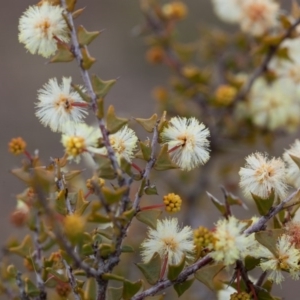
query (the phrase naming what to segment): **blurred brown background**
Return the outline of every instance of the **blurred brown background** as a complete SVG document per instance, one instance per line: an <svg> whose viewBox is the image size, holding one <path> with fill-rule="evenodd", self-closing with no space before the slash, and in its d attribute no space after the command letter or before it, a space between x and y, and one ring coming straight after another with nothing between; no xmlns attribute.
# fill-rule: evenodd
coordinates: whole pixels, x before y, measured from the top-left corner
<svg viewBox="0 0 300 300"><path fill-rule="evenodd" d="M1 159L0 168L0 245L12 234L22 236L22 232L13 228L9 222L9 216L15 205L15 195L21 192L24 188L24 184L10 174L9 170L19 165L20 157L14 157L7 152L7 143L13 137L21 136L25 139L31 152L38 148L43 161L47 163L50 157L56 157L61 156L63 151L60 141L60 135L42 126L34 115L34 103L36 99L37 90L51 78L56 76L60 82L61 76L72 76L74 82L81 83L78 69L76 63L60 64L48 64L44 58L27 53L23 46L18 43L18 19L28 6L37 2L24 0L22 1L6 1L0 12L0 34L1 38L0 81L1 104L0 115L0 155ZM154 86L165 82L169 73L164 67L154 67L147 64L144 58L146 48L142 39L132 36L132 28L144 21L139 9L139 3L135 0L78 0L78 7L86 7L85 13L77 20L75 24L82 24L89 30L105 30L101 35L90 47L90 53L98 60L90 71L105 79L120 78L106 99L106 105L113 104L118 114L127 117L149 117L155 110L155 103L151 96L151 91ZM181 24L179 36L182 41L191 41L198 37L197 25L206 24L225 26L216 20L209 0L186 0L189 10L189 18ZM195 294L190 298L182 297L182 299L200 299L200 294L206 299L216 298L207 292L203 285L195 284ZM281 141L276 142L273 154L281 155L283 148L289 146ZM281 295L288 289L285 284L283 290L277 289L277 294ZM288 7L290 1L282 0L283 4ZM285 293L288 299L298 299L294 296L289 296ZM206 221L210 218L204 212L203 216ZM209 225L213 224L218 219L211 219ZM249 154L251 149L243 155ZM198 219L196 225L201 223Z"/></svg>

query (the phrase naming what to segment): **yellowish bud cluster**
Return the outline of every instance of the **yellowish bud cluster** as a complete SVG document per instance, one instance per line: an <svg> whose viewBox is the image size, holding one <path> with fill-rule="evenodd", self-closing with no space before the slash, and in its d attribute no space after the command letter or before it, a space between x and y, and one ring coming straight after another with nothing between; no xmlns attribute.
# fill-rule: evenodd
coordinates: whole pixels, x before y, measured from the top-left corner
<svg viewBox="0 0 300 300"><path fill-rule="evenodd" d="M82 235L85 224L84 219L80 216L76 214L72 214L74 215L69 215L65 217L64 222L64 231L67 236L71 239L76 239Z"/></svg>
<svg viewBox="0 0 300 300"><path fill-rule="evenodd" d="M188 66L184 66L182 69L182 73L185 77L190 79L198 75L199 74L199 70L196 66L190 65Z"/></svg>
<svg viewBox="0 0 300 300"><path fill-rule="evenodd" d="M183 2L179 1L174 1L174 2L163 5L162 9L163 15L169 19L173 19L180 20L184 19L187 15L188 11L187 7Z"/></svg>
<svg viewBox="0 0 300 300"><path fill-rule="evenodd" d="M71 287L69 283L67 282L58 281L58 282L55 289L56 289L57 294L62 297L66 298L69 294L71 291Z"/></svg>
<svg viewBox="0 0 300 300"><path fill-rule="evenodd" d="M220 85L215 92L215 101L217 104L226 106L231 104L235 97L237 93L237 89L232 86L228 85Z"/></svg>
<svg viewBox="0 0 300 300"><path fill-rule="evenodd" d="M104 180L101 178L94 176L94 177L87 179L86 184L86 186L90 192L91 191L93 194L95 190L94 187L96 185L100 187L100 188L105 184L105 180Z"/></svg>
<svg viewBox="0 0 300 300"><path fill-rule="evenodd" d="M168 90L167 92L166 88L162 87L156 87L154 88L152 93L154 98L160 102L164 102L167 101L169 95L168 94Z"/></svg>
<svg viewBox="0 0 300 300"><path fill-rule="evenodd" d="M164 59L165 55L163 48L159 46L152 46L146 53L146 59L149 63L156 64L162 63Z"/></svg>
<svg viewBox="0 0 300 300"><path fill-rule="evenodd" d="M165 205L165 209L167 212L174 213L180 211L181 207L182 201L179 195L177 195L173 193L169 193L169 194L164 196L163 201Z"/></svg>
<svg viewBox="0 0 300 300"><path fill-rule="evenodd" d="M215 241L214 236L212 232L207 228L203 226L199 226L198 228L194 230L194 243L199 249L203 249L207 247Z"/></svg>
<svg viewBox="0 0 300 300"><path fill-rule="evenodd" d="M230 295L230 300L250 300L251 298L251 297L248 293L244 292L237 292Z"/></svg>
<svg viewBox="0 0 300 300"><path fill-rule="evenodd" d="M26 148L26 142L21 138L22 137L12 138L8 145L9 151L10 152L15 155L23 154Z"/></svg>
<svg viewBox="0 0 300 300"><path fill-rule="evenodd" d="M69 155L74 157L79 155L85 151L85 142L83 137L78 136L74 136L69 138L66 144L66 153Z"/></svg>

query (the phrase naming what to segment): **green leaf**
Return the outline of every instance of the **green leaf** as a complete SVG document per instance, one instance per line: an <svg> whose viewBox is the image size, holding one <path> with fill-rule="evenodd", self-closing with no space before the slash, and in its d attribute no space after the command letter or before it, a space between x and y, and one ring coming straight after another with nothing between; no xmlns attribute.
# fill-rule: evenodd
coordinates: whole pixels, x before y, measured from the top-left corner
<svg viewBox="0 0 300 300"><path fill-rule="evenodd" d="M255 233L255 237L258 242L264 246L273 253L276 258L277 256L277 246L276 248L278 238L284 233L284 230L282 229L274 229L270 230L260 231Z"/></svg>
<svg viewBox="0 0 300 300"><path fill-rule="evenodd" d="M149 119L135 118L136 121L148 132L153 132L155 126L157 121L157 114L153 114Z"/></svg>
<svg viewBox="0 0 300 300"><path fill-rule="evenodd" d="M245 258L244 262L246 270L249 271L253 270L253 269L259 265L260 261L260 259L259 258L255 258L251 256L247 255Z"/></svg>
<svg viewBox="0 0 300 300"><path fill-rule="evenodd" d="M98 171L98 176L104 179L115 179L116 175L114 169L113 169L110 161L108 158L101 155L95 155L94 159L98 166L97 173Z"/></svg>
<svg viewBox="0 0 300 300"><path fill-rule="evenodd" d="M78 192L77 196L76 207L76 214L80 216L82 215L88 206L91 202L86 200L85 199L82 188Z"/></svg>
<svg viewBox="0 0 300 300"><path fill-rule="evenodd" d="M128 189L128 187L124 186L119 188L115 190L113 190L105 186L104 185L101 189L102 192L105 198L107 203L111 205L112 204L119 202L122 198L125 192L126 193Z"/></svg>
<svg viewBox="0 0 300 300"><path fill-rule="evenodd" d="M81 15L85 9L86 8L82 8L80 9L79 9L73 12L72 15L73 19L75 19Z"/></svg>
<svg viewBox="0 0 300 300"><path fill-rule="evenodd" d="M107 216L106 216L94 211L93 210L87 218L87 222L98 223L110 223L111 221L111 219Z"/></svg>
<svg viewBox="0 0 300 300"><path fill-rule="evenodd" d="M130 253L134 252L134 248L128 245L123 245L121 249L121 252L124 253Z"/></svg>
<svg viewBox="0 0 300 300"><path fill-rule="evenodd" d="M59 280L63 282L68 282L69 280L65 273L61 273L63 274L57 272L55 269L51 268L47 267L49 268L46 268L46 272L50 273L52 275Z"/></svg>
<svg viewBox="0 0 300 300"><path fill-rule="evenodd" d="M216 198L211 194L208 192L206 192L206 193L211 200L212 202L215 206L220 212L223 215L227 214L226 213L226 209L225 204L222 203Z"/></svg>
<svg viewBox="0 0 300 300"><path fill-rule="evenodd" d="M58 194L54 204L55 206L55 211L62 215L66 216L67 214L66 200L65 198L66 192L65 190L61 190Z"/></svg>
<svg viewBox="0 0 300 300"><path fill-rule="evenodd" d="M300 157L292 155L293 154L289 154L289 155L291 158L295 163L298 167L300 170Z"/></svg>
<svg viewBox="0 0 300 300"><path fill-rule="evenodd" d="M89 45L98 35L99 37L100 31L96 31L90 32L85 29L81 24L78 28L77 33L78 39L80 46Z"/></svg>
<svg viewBox="0 0 300 300"><path fill-rule="evenodd" d="M109 286L107 295L109 300L120 300L122 297L123 287L116 288L110 287Z"/></svg>
<svg viewBox="0 0 300 300"><path fill-rule="evenodd" d="M151 156L151 151L152 151L151 147L150 147L148 142L139 142L140 148L142 153L142 157L140 158L142 158L146 161L148 162L150 160Z"/></svg>
<svg viewBox="0 0 300 300"><path fill-rule="evenodd" d="M128 300L132 297L141 289L142 285L142 280L139 280L135 282L131 282L127 280L125 280L123 286L123 298L124 300Z"/></svg>
<svg viewBox="0 0 300 300"><path fill-rule="evenodd" d="M94 57L90 56L90 55L87 49L86 48L82 48L81 50L82 56L82 61L81 65L83 69L87 70L91 68L92 66L96 61L96 59Z"/></svg>
<svg viewBox="0 0 300 300"><path fill-rule="evenodd" d="M108 109L106 119L107 129L110 134L112 134L118 131L119 130L128 123L128 119L122 118L120 118L116 116L114 107L111 104Z"/></svg>
<svg viewBox="0 0 300 300"><path fill-rule="evenodd" d="M145 300L163 300L165 298L165 294L162 295L152 296L150 296L145 298Z"/></svg>
<svg viewBox="0 0 300 300"><path fill-rule="evenodd" d="M119 281L123 282L125 279L124 277L114 274L110 273L106 273L102 275L102 278L105 280L112 280Z"/></svg>
<svg viewBox="0 0 300 300"><path fill-rule="evenodd" d="M136 218L141 222L149 226L154 229L156 229L157 221L157 220L160 216L162 213L162 211L158 209L154 209L152 210L139 211L141 212L137 213Z"/></svg>
<svg viewBox="0 0 300 300"><path fill-rule="evenodd" d="M162 171L171 169L175 169L178 168L172 161L169 155L168 150L168 145L164 145L161 150L157 158L156 162L154 166L154 169L158 171Z"/></svg>
<svg viewBox="0 0 300 300"><path fill-rule="evenodd" d="M258 211L262 216L266 215L268 211L269 211L273 204L275 199L275 194L273 189L272 192L270 196L266 199L260 198L260 197L256 195L251 193L252 197L254 200L256 204Z"/></svg>
<svg viewBox="0 0 300 300"><path fill-rule="evenodd" d="M149 185L151 186L147 186L144 190L146 195L158 195L157 189L155 185Z"/></svg>
<svg viewBox="0 0 300 300"><path fill-rule="evenodd" d="M35 285L29 278L25 278L25 291L28 296L33 297L39 296L40 292L40 291Z"/></svg>
<svg viewBox="0 0 300 300"><path fill-rule="evenodd" d="M11 173L19 179L26 183L26 184L30 184L32 179L31 175L22 168L17 168L19 169L15 169L11 170Z"/></svg>
<svg viewBox="0 0 300 300"><path fill-rule="evenodd" d="M167 278L172 281L176 279L183 269L185 265L185 255L183 255L181 261L176 265L169 265L168 267L168 271Z"/></svg>
<svg viewBox="0 0 300 300"><path fill-rule="evenodd" d="M82 251L81 251L83 255L87 256L88 255L93 255L94 253L94 249L91 244L92 243L87 243L89 244L84 244L82 247Z"/></svg>
<svg viewBox="0 0 300 300"><path fill-rule="evenodd" d="M99 98L106 96L106 95L114 84L116 83L116 80L111 80L105 81L101 79L95 75L93 75L92 78L92 84L94 91Z"/></svg>
<svg viewBox="0 0 300 300"><path fill-rule="evenodd" d="M186 290L190 288L194 281L194 279L189 279L191 280L186 280L185 282L179 283L174 284L174 288L177 293L178 297L180 297Z"/></svg>
<svg viewBox="0 0 300 300"><path fill-rule="evenodd" d="M148 263L137 263L137 266L143 274L149 284L153 285L159 280L161 268L161 259L158 253L155 253Z"/></svg>
<svg viewBox="0 0 300 300"><path fill-rule="evenodd" d="M248 208L244 202L243 204L243 202L238 196L234 195L231 193L227 193L227 201L229 204L230 205L237 205L241 206L245 209L249 209Z"/></svg>
<svg viewBox="0 0 300 300"><path fill-rule="evenodd" d="M57 43L57 50L55 55L50 59L50 63L63 62L70 62L74 60L74 58L75 58L68 45L63 43Z"/></svg>
<svg viewBox="0 0 300 300"><path fill-rule="evenodd" d="M77 0L66 0L67 9L69 12L73 12L74 11Z"/></svg>
<svg viewBox="0 0 300 300"><path fill-rule="evenodd" d="M273 300L278 299L280 298L273 297L270 293L272 289L273 283L272 281L268 280L266 280L262 286L262 289L258 289L257 291L257 295L259 300Z"/></svg>
<svg viewBox="0 0 300 300"><path fill-rule="evenodd" d="M86 284L84 290L84 299L97 299L97 284L95 279L93 278L88 278L86 282Z"/></svg>
<svg viewBox="0 0 300 300"><path fill-rule="evenodd" d="M34 249L34 248L31 236L30 235L26 235L20 245L14 247L10 247L9 250L10 252L18 255L25 258L25 257L29 256L33 253Z"/></svg>
<svg viewBox="0 0 300 300"><path fill-rule="evenodd" d="M100 256L105 259L112 253L113 253L115 249L114 250L114 246L110 244L103 243L101 244L100 245L98 249L99 249Z"/></svg>
<svg viewBox="0 0 300 300"><path fill-rule="evenodd" d="M215 287L213 280L216 275L225 267L223 264L219 263L220 264L216 264L202 268L198 271L195 274L195 278L204 284L209 288L214 291Z"/></svg>

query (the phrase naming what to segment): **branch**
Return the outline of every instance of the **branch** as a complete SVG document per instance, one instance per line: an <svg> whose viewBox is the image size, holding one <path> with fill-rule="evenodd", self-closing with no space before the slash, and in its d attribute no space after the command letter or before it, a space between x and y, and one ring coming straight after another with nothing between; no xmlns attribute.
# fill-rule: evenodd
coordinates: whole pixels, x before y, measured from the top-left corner
<svg viewBox="0 0 300 300"><path fill-rule="evenodd" d="M72 270L71 266L69 266L67 262L63 259L63 263L65 266L67 273L68 279L69 277L69 282L72 288L73 293L75 300L81 300L81 298L79 294L77 292L77 285L76 280L72 272Z"/></svg>
<svg viewBox="0 0 300 300"><path fill-rule="evenodd" d="M16 277L16 282L20 292L20 299L23 300L30 300L30 299L26 292L25 291L24 283L21 277L22 275L20 271L18 271Z"/></svg>
<svg viewBox="0 0 300 300"><path fill-rule="evenodd" d="M300 18L294 22L287 30L278 43L269 47L269 50L262 62L261 65L256 68L253 73L250 77L248 81L241 89L234 100L232 104L233 104L242 99L247 95L256 79L266 71L269 64L271 60L278 50L279 50L280 46L285 39L289 38L294 30L300 23Z"/></svg>
<svg viewBox="0 0 300 300"><path fill-rule="evenodd" d="M92 103L92 109L97 119L100 130L102 134L104 144L107 150L108 156L111 162L112 166L118 177L120 186L124 184L124 179L122 170L121 170L115 154L110 142L109 138L109 134L105 125L105 121L101 118L97 118L97 96L94 91L92 85L88 71L84 69L82 65L83 61L83 57L81 51L77 36L77 34L73 19L72 13L67 10L66 0L61 0L61 4L65 11L66 17L71 30L71 34L72 52L75 57L78 64L85 87L90 98Z"/></svg>
<svg viewBox="0 0 300 300"><path fill-rule="evenodd" d="M170 286L186 281L188 277L204 266L208 264L214 260L210 256L206 256L194 264L188 267L183 271L180 274L175 280L171 281L167 279L165 279L156 283L155 285L139 294L131 298L131 300L141 300L145 298L145 297L152 296Z"/></svg>

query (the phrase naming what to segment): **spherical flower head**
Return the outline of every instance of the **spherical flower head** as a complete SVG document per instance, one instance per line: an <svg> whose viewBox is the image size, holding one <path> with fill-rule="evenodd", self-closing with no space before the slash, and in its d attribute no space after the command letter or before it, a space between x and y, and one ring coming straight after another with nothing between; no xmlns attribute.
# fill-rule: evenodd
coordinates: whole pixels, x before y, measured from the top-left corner
<svg viewBox="0 0 300 300"><path fill-rule="evenodd" d="M202 257L208 252L204 251L208 249L210 245L212 245L215 239L214 240L214 235L212 231L211 231L207 228L203 226L199 226L198 228L194 230L194 243L200 253L201 258Z"/></svg>
<svg viewBox="0 0 300 300"><path fill-rule="evenodd" d="M300 259L300 251L293 245L289 236L284 233L278 240L276 246L276 253L274 254L266 248L261 249L261 253L258 254L262 257L262 262L259 264L263 271L271 271L271 272L268 278L277 284L279 284L284 280L284 276L282 274L282 270L290 272L292 279L299 279L299 267L298 263Z"/></svg>
<svg viewBox="0 0 300 300"><path fill-rule="evenodd" d="M30 6L21 17L19 21L19 42L23 43L28 51L33 54L37 53L47 58L55 53L57 49L57 40L64 42L69 42L69 29L63 17L63 9L59 6L54 6L45 1L41 6Z"/></svg>
<svg viewBox="0 0 300 300"><path fill-rule="evenodd" d="M269 30L276 27L279 24L277 19L279 12L279 7L278 3L277 3L272 0L243 0L241 8L240 24L241 28L244 32L248 33L254 36L261 36Z"/></svg>
<svg viewBox="0 0 300 300"><path fill-rule="evenodd" d="M293 220L285 225L285 230L286 234L290 237L290 242L294 245L296 249L300 250L300 222L298 221Z"/></svg>
<svg viewBox="0 0 300 300"><path fill-rule="evenodd" d="M232 86L228 85L220 85L215 92L215 100L216 104L222 105L226 106L231 104L235 97L237 93L237 89Z"/></svg>
<svg viewBox="0 0 300 300"><path fill-rule="evenodd" d="M179 1L176 1L163 5L162 10L163 15L167 18L172 19L180 20L184 19L187 15L188 11L187 7L183 2Z"/></svg>
<svg viewBox="0 0 300 300"><path fill-rule="evenodd" d="M17 137L12 139L11 140L8 145L9 152L10 152L15 155L23 154L26 149L27 144L26 143L21 137Z"/></svg>
<svg viewBox="0 0 300 300"><path fill-rule="evenodd" d="M187 226L181 229L179 228L178 221L175 217L170 219L158 220L156 229L149 228L148 233L148 238L140 245L143 249L141 253L143 261L147 262L151 259L155 252L159 254L162 259L168 258L168 264L178 264L181 260L185 254L187 260L193 260L194 256L194 252L193 233L191 227Z"/></svg>
<svg viewBox="0 0 300 300"><path fill-rule="evenodd" d="M74 123L68 123L64 128L64 133L63 133L61 141L64 147L69 160L75 160L75 162L80 162L80 155L86 152L93 153L102 153L102 149L97 148L98 144L98 139L101 138L101 134L99 128L91 127L83 123L76 124Z"/></svg>
<svg viewBox="0 0 300 300"><path fill-rule="evenodd" d="M63 77L61 85L58 83L56 78L50 79L48 83L44 85L44 87L38 91L38 98L39 102L35 104L37 109L36 115L44 126L48 126L54 131L62 131L65 124L69 122L73 122L77 123L81 122L87 113L86 109L88 105L80 96L77 91L73 90L71 83L72 79L70 78Z"/></svg>
<svg viewBox="0 0 300 300"><path fill-rule="evenodd" d="M93 177L86 180L86 186L91 193L94 193L95 191L95 186L98 186L100 188L105 185L105 180L101 178L100 178L95 175L94 177L93 175Z"/></svg>
<svg viewBox="0 0 300 300"><path fill-rule="evenodd" d="M255 81L250 93L249 106L249 112L255 125L273 130L284 126L285 128L289 124L291 116L295 112L300 114L300 106L296 98L296 92L295 85L290 80L282 79L276 79L272 84L267 83L265 79L260 78Z"/></svg>
<svg viewBox="0 0 300 300"><path fill-rule="evenodd" d="M177 195L173 193L169 193L163 197L163 201L165 206L166 211L172 213L180 211L182 202L182 200L179 195Z"/></svg>
<svg viewBox="0 0 300 300"><path fill-rule="evenodd" d="M246 225L238 220L233 216L229 216L228 220L224 219L220 220L217 222L214 234L214 242L209 246L213 251L209 254L215 261L224 263L224 265L228 266L234 263L238 259L240 259L243 255L242 251L247 243L247 236L241 233L245 229Z"/></svg>
<svg viewBox="0 0 300 300"><path fill-rule="evenodd" d="M227 1L221 0L212 0L213 6L214 6L214 10L216 14L222 21L230 23L237 23L240 21L241 15L241 5L244 0L225 0Z"/></svg>
<svg viewBox="0 0 300 300"><path fill-rule="evenodd" d="M286 195L287 187L284 162L279 158L273 158L269 160L266 155L257 152L246 157L246 163L245 168L241 168L239 172L240 178L240 186L243 190L246 197L252 199L251 194L255 194L261 198L266 199L270 196L273 190L275 194L282 200Z"/></svg>
<svg viewBox="0 0 300 300"><path fill-rule="evenodd" d="M146 60L150 63L154 64L158 64L162 63L165 57L165 54L163 48L159 46L152 46L146 53Z"/></svg>
<svg viewBox="0 0 300 300"><path fill-rule="evenodd" d="M84 219L80 216L76 214L71 214L73 215L67 215L64 220L64 231L67 237L68 237L73 240L76 239L82 235L83 233L84 228L85 224Z"/></svg>
<svg viewBox="0 0 300 300"><path fill-rule="evenodd" d="M299 188L300 186L300 169L299 167L291 157L290 155L294 156L300 159L300 140L297 139L290 147L289 149L284 152L283 157L286 163L286 177L287 183L295 187L295 188Z"/></svg>
<svg viewBox="0 0 300 300"><path fill-rule="evenodd" d="M173 162L179 166L182 170L186 170L188 171L196 167L200 164L206 163L209 158L209 142L207 138L210 134L208 129L201 123L200 125L198 120L194 118L189 118L173 117L169 122L168 126L164 128L161 134L161 137L163 144L167 144L168 146L170 156Z"/></svg>

